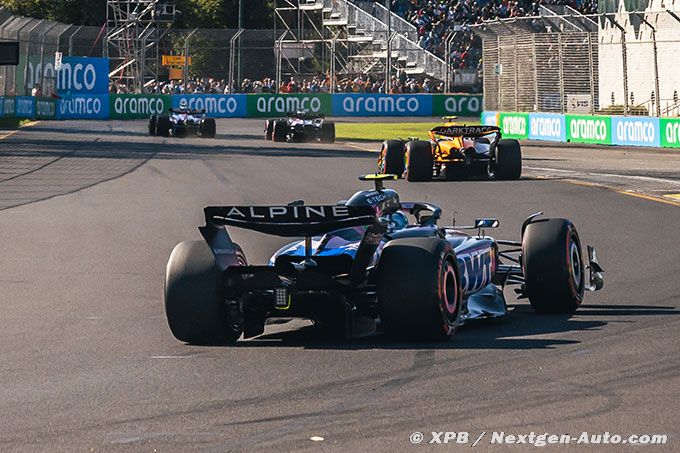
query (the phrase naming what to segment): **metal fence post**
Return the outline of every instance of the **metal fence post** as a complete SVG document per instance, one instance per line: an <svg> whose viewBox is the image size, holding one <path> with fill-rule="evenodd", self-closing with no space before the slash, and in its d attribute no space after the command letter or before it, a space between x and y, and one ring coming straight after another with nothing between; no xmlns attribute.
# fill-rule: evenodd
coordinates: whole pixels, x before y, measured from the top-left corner
<svg viewBox="0 0 680 453"><path fill-rule="evenodd" d="M70 35L69 40L68 55L71 56L73 55L73 39L76 34L83 28L82 24L81 26L78 26L74 32Z"/></svg>
<svg viewBox="0 0 680 453"><path fill-rule="evenodd" d="M386 62L385 85L385 94L389 93L391 90L391 46L392 39L391 32L391 4L390 0L385 0L385 6L388 10L387 17L387 45Z"/></svg>
<svg viewBox="0 0 680 453"><path fill-rule="evenodd" d="M625 30L614 18L610 18L611 22L620 30L621 34L622 56L623 74L624 96L624 114L626 117L629 113L629 100L628 83L627 60L627 52Z"/></svg>
<svg viewBox="0 0 680 453"><path fill-rule="evenodd" d="M497 110L502 112L503 108L502 98L501 81L501 74L498 74L497 73L498 81L498 99ZM501 73L502 73L502 49L501 44L500 35L497 36L498 56L498 62Z"/></svg>
<svg viewBox="0 0 680 453"><path fill-rule="evenodd" d="M277 41L276 44L278 51L276 62L276 92L280 94L280 89L282 81L282 70L283 46L282 44L284 39L287 35L289 31L285 31Z"/></svg>
<svg viewBox="0 0 680 453"><path fill-rule="evenodd" d="M199 29L195 28L185 39L184 54L183 78L183 94L187 94L186 92L187 88L188 70L188 62L190 57L189 50L189 38Z"/></svg>
<svg viewBox="0 0 680 453"><path fill-rule="evenodd" d="M558 33L558 50L559 72L559 80L560 102L560 113L564 114L565 110L564 106L565 102L564 76L563 58L562 37L562 33Z"/></svg>
<svg viewBox="0 0 680 453"><path fill-rule="evenodd" d="M655 104L656 116L659 117L661 116L661 105L659 84L658 63L658 53L656 37L656 28L645 18L643 14L640 14L642 20L652 31L653 58L654 64L655 95Z"/></svg>
<svg viewBox="0 0 680 453"><path fill-rule="evenodd" d="M240 48L240 35L245 31L241 27L234 35L230 40L229 48L230 52L229 71L229 81L230 93L232 90L234 85L234 81L240 81L240 72L234 77L236 71L235 67L236 53L236 41L239 40L239 50ZM240 60L239 63L240 66Z"/></svg>
<svg viewBox="0 0 680 453"><path fill-rule="evenodd" d="M44 31L41 37L41 51L40 66L41 70L40 79L41 95L44 96L44 92L45 86L44 82L45 76L44 50L45 44L45 39L48 33L60 23L54 22L48 30Z"/></svg>
<svg viewBox="0 0 680 453"><path fill-rule="evenodd" d="M589 80L590 87L591 107L591 115L595 113L595 97L594 74L594 64L593 51L592 32L588 32L588 45L589 67L589 71L590 75Z"/></svg>
<svg viewBox="0 0 680 453"><path fill-rule="evenodd" d="M32 31L42 24L45 20L39 20L34 26L29 29L28 34L28 40L26 43L26 62L24 74L24 95L30 95L31 91L28 87L28 77L29 73L30 57L29 51L31 40L31 35Z"/></svg>
<svg viewBox="0 0 680 453"><path fill-rule="evenodd" d="M538 73L536 43L535 34L532 34L532 57L533 61L534 93L534 111L538 111L539 100L538 93Z"/></svg>
<svg viewBox="0 0 680 453"><path fill-rule="evenodd" d="M447 38L445 42L445 61L446 69L445 76L446 74L445 85L445 92L447 93L451 91L452 81L452 69L451 52L453 41L456 35L456 32L452 32Z"/></svg>
<svg viewBox="0 0 680 453"><path fill-rule="evenodd" d="M336 42L337 34L331 39L331 48L330 71L329 90L332 95L335 91L336 79L335 75L336 67Z"/></svg>
<svg viewBox="0 0 680 453"><path fill-rule="evenodd" d="M513 34L513 41L514 73L514 81L515 79L514 88L514 107L513 111L519 111L518 106L518 95L519 97L518 86L519 74L518 72L519 70L517 50L517 36Z"/></svg>

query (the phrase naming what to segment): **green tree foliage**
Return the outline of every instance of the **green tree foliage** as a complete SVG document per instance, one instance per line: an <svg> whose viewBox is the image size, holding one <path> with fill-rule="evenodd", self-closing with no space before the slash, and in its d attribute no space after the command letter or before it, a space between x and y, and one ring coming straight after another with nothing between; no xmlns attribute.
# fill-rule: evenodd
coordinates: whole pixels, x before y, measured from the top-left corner
<svg viewBox="0 0 680 453"><path fill-rule="evenodd" d="M14 14L42 19L48 19L71 24L101 26L106 22L106 0L0 0L0 6L4 6ZM176 7L181 12L172 28L237 28L238 22L238 0L175 0ZM273 28L273 16L274 0L242 0L243 6L244 28Z"/></svg>
<svg viewBox="0 0 680 453"><path fill-rule="evenodd" d="M106 17L106 0L0 0L0 5L10 10L13 14L41 19L45 19L81 25L85 25L100 26L104 24Z"/></svg>

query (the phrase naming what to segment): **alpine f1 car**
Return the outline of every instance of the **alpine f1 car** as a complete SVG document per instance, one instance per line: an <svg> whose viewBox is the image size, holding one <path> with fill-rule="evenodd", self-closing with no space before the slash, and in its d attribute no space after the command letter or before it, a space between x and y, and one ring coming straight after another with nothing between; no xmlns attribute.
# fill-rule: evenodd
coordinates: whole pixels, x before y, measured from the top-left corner
<svg viewBox="0 0 680 453"><path fill-rule="evenodd" d="M150 135L167 137L172 136L176 137L197 136L208 138L214 138L216 134L216 123L214 118L207 117L205 110L189 110L185 100L181 99L179 109L169 109L170 115L152 115L149 120L148 129Z"/></svg>
<svg viewBox="0 0 680 453"><path fill-rule="evenodd" d="M503 180L520 179L522 167L521 147L518 141L513 139L502 139L500 129L495 126L476 126L458 125L452 121L454 117L444 117L448 121L442 126L437 126L429 131L429 142L416 139L402 140L387 140L383 142L378 161L378 173L403 175L408 181L427 181L440 177L451 180L472 176Z"/></svg>
<svg viewBox="0 0 680 453"><path fill-rule="evenodd" d="M508 312L503 291L509 284L540 313L571 313L581 304L586 290L599 290L603 285L603 273L592 247L587 247L588 265L582 254L580 238L573 223L566 219L540 217L541 213L532 214L522 223L519 241L499 240L486 235L484 231L500 224L496 218L477 219L472 226L437 226L443 212L437 205L424 202L402 202L395 191L383 187L383 179L396 179L396 175L369 175L359 179L375 179L375 189L358 191L348 200L332 205L308 205L300 200L283 205L267 206L211 206L204 208L206 225L199 228L204 240L182 242L174 248L167 264L164 293L166 314L171 331L178 340L194 344L234 343L242 334L246 339L263 333L267 318L298 317L310 319L329 333L350 338L368 335L380 330L390 337L419 340L445 340L452 336L461 325L470 321L502 317ZM277 250L266 265L249 265L243 249L230 238L226 225L286 237L304 237Z"/></svg>
<svg viewBox="0 0 680 453"><path fill-rule="evenodd" d="M304 112L288 113L287 118L268 119L265 123L264 131L266 140L272 140L276 142L311 142L334 143L335 139L335 126L334 122L326 121L324 115Z"/></svg>

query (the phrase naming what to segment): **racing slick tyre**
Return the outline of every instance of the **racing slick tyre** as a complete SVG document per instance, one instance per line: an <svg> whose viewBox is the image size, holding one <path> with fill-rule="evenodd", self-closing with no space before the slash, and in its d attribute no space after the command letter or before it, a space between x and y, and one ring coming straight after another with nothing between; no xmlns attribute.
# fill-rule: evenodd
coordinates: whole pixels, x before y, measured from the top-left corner
<svg viewBox="0 0 680 453"><path fill-rule="evenodd" d="M288 129L288 124L286 120L275 120L272 131L272 140L275 142L285 142L287 139Z"/></svg>
<svg viewBox="0 0 680 453"><path fill-rule="evenodd" d="M496 148L494 162L490 166L489 175L499 180L516 180L520 178L522 170L522 160L520 144L517 140L511 139L501 139Z"/></svg>
<svg viewBox="0 0 680 453"><path fill-rule="evenodd" d="M411 141L406 144L405 159L405 164L408 182L423 182L432 180L433 162L432 148L430 143L425 141Z"/></svg>
<svg viewBox="0 0 680 453"><path fill-rule="evenodd" d="M148 125L148 129L149 135L154 136L156 135L157 121L157 115L151 115L149 121Z"/></svg>
<svg viewBox="0 0 680 453"><path fill-rule="evenodd" d="M204 118L201 122L199 128L201 137L210 138L214 138L216 134L216 123L214 118Z"/></svg>
<svg viewBox="0 0 680 453"><path fill-rule="evenodd" d="M165 284L165 307L168 323L173 334L179 340L193 344L220 344L236 342L243 330L243 315L240 302L226 300L225 295L226 285L222 274L217 267L212 252L205 241L186 241L177 245L172 252L167 265ZM237 255L240 263L246 265L246 260L241 249L237 246Z"/></svg>
<svg viewBox="0 0 680 453"><path fill-rule="evenodd" d="M265 140L270 141L273 139L273 129L276 119L269 119L265 121L265 130L264 128L265 136Z"/></svg>
<svg viewBox="0 0 680 453"><path fill-rule="evenodd" d="M320 139L321 143L335 143L335 126L334 122L324 122L321 124L320 135Z"/></svg>
<svg viewBox="0 0 680 453"><path fill-rule="evenodd" d="M386 335L397 338L426 341L439 341L448 339L455 333L460 323L460 313L462 300L461 281L454 249L448 241L438 238L403 238L389 241L381 253L378 271L378 302L382 326Z"/></svg>
<svg viewBox="0 0 680 453"><path fill-rule="evenodd" d="M568 314L576 310L583 300L585 285L585 267L582 257L580 241L576 228L568 219L543 219L535 220L528 225L524 233L522 241L522 250L523 270L525 277L526 292L530 302L535 311L541 313L557 313Z"/></svg>
<svg viewBox="0 0 680 453"><path fill-rule="evenodd" d="M380 166L379 164L379 172L383 174L394 174L401 178L404 172L404 142L401 140L387 140L382 143Z"/></svg>
<svg viewBox="0 0 680 453"><path fill-rule="evenodd" d="M156 122L156 135L165 137L169 137L170 133L171 125L170 120L168 116L158 116Z"/></svg>

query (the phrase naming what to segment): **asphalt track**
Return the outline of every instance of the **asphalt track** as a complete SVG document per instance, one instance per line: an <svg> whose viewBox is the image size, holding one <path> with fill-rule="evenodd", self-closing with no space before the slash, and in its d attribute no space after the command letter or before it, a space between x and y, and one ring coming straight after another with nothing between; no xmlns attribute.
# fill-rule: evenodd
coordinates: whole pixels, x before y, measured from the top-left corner
<svg viewBox="0 0 680 453"><path fill-rule="evenodd" d="M345 343L329 343L300 321L268 326L264 336L229 347L195 347L175 341L166 324L161 300L165 263L175 243L197 238L203 204L275 204L301 198L310 203L335 202L364 186L354 177L373 170L376 156L345 145L274 145L261 140L261 120L219 121L217 140L180 140L147 137L144 122L84 122L40 123L0 139L0 307L0 448L4 451L242 451L263 450L416 451L428 448L409 444L411 432L452 431L468 431L473 439L486 432L477 448L506 452L511 446L490 445L490 433L571 433L668 434L668 445L647 448L654 451L678 451L680 416L680 290L680 207L588 185L575 185L536 167L582 173L588 162L572 156L596 154L614 169L627 163L620 153L605 161L610 148L526 146L527 178L513 182L435 182L422 184L394 183L404 200L427 200L441 204L449 218L455 209L459 222L493 214L502 220L496 236L517 239L522 218L535 211L573 219L585 243L594 244L606 273L605 290L588 296L584 305L571 317L537 315L507 292L512 311L504 322L465 327L447 344L396 344L378 337ZM283 240L233 230L251 262L264 262ZM649 151L649 160L632 150L635 158L662 162L659 151ZM678 172L667 170L664 179L677 180ZM464 450L466 446L449 445L446 450ZM610 451L629 450L620 444Z"/></svg>

